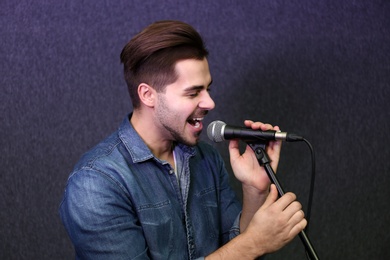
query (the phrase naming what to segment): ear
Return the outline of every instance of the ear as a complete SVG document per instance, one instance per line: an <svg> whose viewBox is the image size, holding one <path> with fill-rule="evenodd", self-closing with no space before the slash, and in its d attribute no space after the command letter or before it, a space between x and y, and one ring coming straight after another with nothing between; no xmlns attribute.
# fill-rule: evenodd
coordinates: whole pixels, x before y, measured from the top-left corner
<svg viewBox="0 0 390 260"><path fill-rule="evenodd" d="M138 94L141 102L145 105L149 107L154 107L156 97L156 93L155 89L151 87L151 86L145 83L141 83L138 87Z"/></svg>

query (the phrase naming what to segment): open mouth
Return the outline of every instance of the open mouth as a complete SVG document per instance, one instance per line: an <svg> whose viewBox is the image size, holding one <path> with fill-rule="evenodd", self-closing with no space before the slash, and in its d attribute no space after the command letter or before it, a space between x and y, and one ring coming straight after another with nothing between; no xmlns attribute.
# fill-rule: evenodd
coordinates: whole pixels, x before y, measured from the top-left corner
<svg viewBox="0 0 390 260"><path fill-rule="evenodd" d="M204 119L202 118L192 118L186 121L195 128L201 128L202 124L202 122L200 122Z"/></svg>

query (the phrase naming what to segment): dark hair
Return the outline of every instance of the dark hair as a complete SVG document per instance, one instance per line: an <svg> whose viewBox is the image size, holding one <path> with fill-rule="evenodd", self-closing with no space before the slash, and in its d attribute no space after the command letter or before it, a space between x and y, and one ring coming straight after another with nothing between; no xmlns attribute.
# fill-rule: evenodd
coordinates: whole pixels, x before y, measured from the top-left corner
<svg viewBox="0 0 390 260"><path fill-rule="evenodd" d="M168 21L159 21L152 24L147 27L130 40L123 49L120 56L121 61L124 65L124 74L134 109L139 108L140 102L137 91L139 84L145 83L151 86L159 92L163 92L166 86L176 81L175 65L178 61L186 59L196 59L201 60L207 56L208 52L200 35L193 27L183 22L166 20Z"/></svg>

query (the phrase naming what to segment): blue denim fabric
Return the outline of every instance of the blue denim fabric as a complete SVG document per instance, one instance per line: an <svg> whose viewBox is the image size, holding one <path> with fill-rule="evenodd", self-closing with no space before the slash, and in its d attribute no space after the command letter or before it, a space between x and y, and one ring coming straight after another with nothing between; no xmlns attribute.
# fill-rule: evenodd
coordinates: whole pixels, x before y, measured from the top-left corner
<svg viewBox="0 0 390 260"><path fill-rule="evenodd" d="M179 144L175 147L175 153L179 153L180 163L182 167L182 193L171 165L154 156L133 128L127 116L118 130L83 156L70 175L59 210L62 221L74 245L77 259L192 259L201 258L214 251L239 233L238 223L241 206L228 183L228 176L222 158L210 145L200 142L196 147L190 147Z"/></svg>

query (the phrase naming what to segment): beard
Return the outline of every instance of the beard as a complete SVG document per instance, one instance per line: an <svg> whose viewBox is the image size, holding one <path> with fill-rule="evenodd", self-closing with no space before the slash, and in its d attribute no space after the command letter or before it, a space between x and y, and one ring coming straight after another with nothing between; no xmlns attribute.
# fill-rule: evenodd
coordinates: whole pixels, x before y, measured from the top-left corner
<svg viewBox="0 0 390 260"><path fill-rule="evenodd" d="M207 112L205 111L196 113L195 111L187 118L183 118L183 111L173 110L169 108L168 103L164 95L165 94L159 94L159 104L156 110L156 118L162 127L161 131L167 132L172 141L184 144L188 146L195 146L198 142L201 131L189 133L186 130L189 123L189 119L195 117L192 115L196 115L202 114L198 117L203 117Z"/></svg>
<svg viewBox="0 0 390 260"><path fill-rule="evenodd" d="M198 143L199 139L200 132L195 134L194 139L191 138L191 139L185 136L174 129L169 127L170 126L165 126L165 127L170 133L174 141L178 143L181 143L188 146L194 146Z"/></svg>

